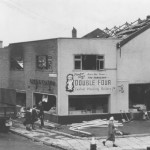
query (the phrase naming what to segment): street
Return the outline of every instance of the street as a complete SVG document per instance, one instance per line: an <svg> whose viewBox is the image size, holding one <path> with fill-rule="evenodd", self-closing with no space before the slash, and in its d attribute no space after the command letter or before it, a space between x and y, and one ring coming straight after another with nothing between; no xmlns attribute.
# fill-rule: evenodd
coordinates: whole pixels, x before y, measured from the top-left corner
<svg viewBox="0 0 150 150"><path fill-rule="evenodd" d="M28 139L18 135L11 133L0 133L0 150L42 150L40 149L45 150L59 150L58 148L50 147L51 146L46 146L41 143L37 142L34 142Z"/></svg>

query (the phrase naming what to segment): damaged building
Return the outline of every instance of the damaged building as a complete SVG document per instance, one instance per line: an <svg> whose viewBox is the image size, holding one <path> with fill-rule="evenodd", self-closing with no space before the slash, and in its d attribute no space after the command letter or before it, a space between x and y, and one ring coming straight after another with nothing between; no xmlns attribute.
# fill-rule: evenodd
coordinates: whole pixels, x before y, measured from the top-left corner
<svg viewBox="0 0 150 150"><path fill-rule="evenodd" d="M17 104L23 106L23 105L28 106L38 105L39 101L43 100L46 119L60 123L65 123L91 119L110 114L118 114L122 111L128 112L134 109L134 105L139 104L144 104L149 111L150 107L150 69L149 65L150 55L150 45L149 41L150 37L150 23L149 16L144 20L138 20L132 23L126 23L119 27L115 27L111 29L106 28L104 31L97 29L89 33L81 38L77 38L77 32L75 28L72 31L72 38L59 38L42 40L16 43L12 43L7 47L0 49L1 57L0 61L2 62L0 69L4 71L0 73L0 87L7 88L15 89L17 94L16 96Z"/></svg>

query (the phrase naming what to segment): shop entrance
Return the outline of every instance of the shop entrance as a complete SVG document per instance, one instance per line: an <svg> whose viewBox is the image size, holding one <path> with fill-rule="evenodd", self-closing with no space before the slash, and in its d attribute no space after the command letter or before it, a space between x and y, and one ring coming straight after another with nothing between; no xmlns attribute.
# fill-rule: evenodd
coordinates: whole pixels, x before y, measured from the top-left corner
<svg viewBox="0 0 150 150"><path fill-rule="evenodd" d="M16 92L16 104L20 106L26 106L26 93L24 92Z"/></svg>
<svg viewBox="0 0 150 150"><path fill-rule="evenodd" d="M37 107L38 108L40 100L41 101L42 101L44 109L44 111L50 111L52 113L57 113L55 112L56 110L56 96L55 95L51 95L38 93L34 93L34 103Z"/></svg>
<svg viewBox="0 0 150 150"><path fill-rule="evenodd" d="M102 113L108 113L108 103L109 95L70 95L69 98L69 114L72 115L81 114L85 114Z"/></svg>
<svg viewBox="0 0 150 150"><path fill-rule="evenodd" d="M150 84L130 84L129 87L129 108L132 108L136 105L141 104L146 106L147 110L150 110Z"/></svg>

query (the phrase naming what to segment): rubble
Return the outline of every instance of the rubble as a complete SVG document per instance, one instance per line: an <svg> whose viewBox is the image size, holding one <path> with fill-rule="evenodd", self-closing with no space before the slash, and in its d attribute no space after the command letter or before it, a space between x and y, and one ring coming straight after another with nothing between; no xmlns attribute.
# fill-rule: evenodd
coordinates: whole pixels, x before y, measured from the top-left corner
<svg viewBox="0 0 150 150"><path fill-rule="evenodd" d="M68 126L70 126L69 130L79 133L89 135L93 135L91 133L83 131L81 131L81 129L93 127L98 127L96 128L104 127L108 127L109 120L105 119L97 119L95 120L88 121L84 121L81 123L74 123L70 125ZM115 127L122 126L124 125L121 123L118 122L120 121L114 120L114 123Z"/></svg>

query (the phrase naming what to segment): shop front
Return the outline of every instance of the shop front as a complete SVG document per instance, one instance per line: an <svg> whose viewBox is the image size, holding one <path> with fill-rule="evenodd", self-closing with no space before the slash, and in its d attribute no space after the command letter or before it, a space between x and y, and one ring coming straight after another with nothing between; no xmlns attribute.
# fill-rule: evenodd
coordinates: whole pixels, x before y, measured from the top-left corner
<svg viewBox="0 0 150 150"><path fill-rule="evenodd" d="M47 114L57 114L56 109L57 105L56 82L56 78L50 79L52 78L48 79L47 77L47 80L38 78L34 79L35 78L30 78L29 81L29 86L28 86L30 90L27 91L27 93L28 99L32 99L32 104L30 105L34 106L32 105L36 105L38 110L39 106L39 102L42 102L43 104L44 112Z"/></svg>
<svg viewBox="0 0 150 150"><path fill-rule="evenodd" d="M20 91L16 90L16 104L20 106L26 106L26 92L24 91Z"/></svg>
<svg viewBox="0 0 150 150"><path fill-rule="evenodd" d="M139 84L130 84L129 87L129 102L130 106L129 104L130 109L134 108L138 108L139 107L138 111L139 110L140 112L140 109L145 109L149 111L150 109L150 84L148 83L144 84L146 83L141 84L143 83Z"/></svg>
<svg viewBox="0 0 150 150"><path fill-rule="evenodd" d="M113 103L115 106L116 102L116 92L116 86L115 73L116 72L108 70L110 71L94 72L82 72L78 73L70 74L67 75L66 88L66 93L68 96L68 115L84 115L101 114L105 114L109 113L113 111Z"/></svg>
<svg viewBox="0 0 150 150"><path fill-rule="evenodd" d="M48 113L52 114L56 114L56 97L57 96L46 93L39 93L35 92L37 93L33 93L33 97L34 103L37 107L38 109L39 102L42 101L44 110L45 111Z"/></svg>
<svg viewBox="0 0 150 150"><path fill-rule="evenodd" d="M70 95L69 98L69 115L78 115L78 114L82 115L89 114L104 113L108 113L108 107L109 95Z"/></svg>

